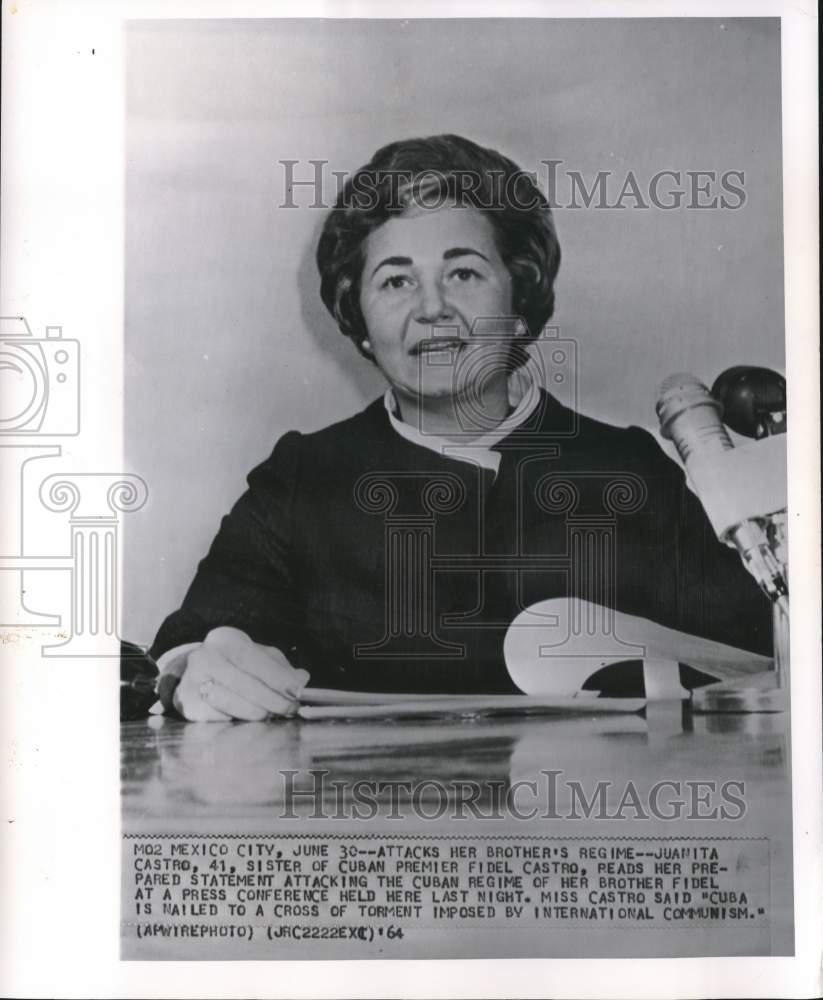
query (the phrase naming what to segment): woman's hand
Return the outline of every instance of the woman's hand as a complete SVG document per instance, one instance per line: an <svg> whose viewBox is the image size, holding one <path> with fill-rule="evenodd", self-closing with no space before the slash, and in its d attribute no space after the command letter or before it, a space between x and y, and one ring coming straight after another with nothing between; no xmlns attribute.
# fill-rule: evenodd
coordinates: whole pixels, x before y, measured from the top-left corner
<svg viewBox="0 0 823 1000"><path fill-rule="evenodd" d="M292 716L298 711L300 694L310 678L306 670L294 669L280 650L255 643L242 631L227 626L211 630L202 645L189 653L186 668L173 696L173 706L189 721L224 721L230 719L261 721L273 716L284 717Z"/></svg>

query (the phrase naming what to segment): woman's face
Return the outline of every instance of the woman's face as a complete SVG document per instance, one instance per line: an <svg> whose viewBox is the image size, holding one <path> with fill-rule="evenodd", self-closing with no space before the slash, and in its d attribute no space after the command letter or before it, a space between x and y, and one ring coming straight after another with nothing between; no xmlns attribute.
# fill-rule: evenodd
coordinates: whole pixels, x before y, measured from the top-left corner
<svg viewBox="0 0 823 1000"><path fill-rule="evenodd" d="M517 319L512 315L512 284L510 275L497 250L491 223L475 208L446 206L436 210L420 209L413 214L392 218L370 234L365 245L365 262L361 279L360 303L374 360L397 392L423 401L427 398L459 397L468 392L482 394L496 381L505 385Z"/></svg>

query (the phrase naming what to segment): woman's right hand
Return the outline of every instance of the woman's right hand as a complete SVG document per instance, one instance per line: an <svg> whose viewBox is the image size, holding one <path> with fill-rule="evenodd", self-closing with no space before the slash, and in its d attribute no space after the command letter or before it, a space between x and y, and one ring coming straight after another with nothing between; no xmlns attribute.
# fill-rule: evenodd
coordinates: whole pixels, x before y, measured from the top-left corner
<svg viewBox="0 0 823 1000"><path fill-rule="evenodd" d="M189 653L185 670L173 694L173 707L189 721L225 721L230 719L259 721L274 717L289 717L297 713L301 693L310 678L306 670L293 668L281 650L253 642L246 633L231 627L221 627L211 631L201 645Z"/></svg>

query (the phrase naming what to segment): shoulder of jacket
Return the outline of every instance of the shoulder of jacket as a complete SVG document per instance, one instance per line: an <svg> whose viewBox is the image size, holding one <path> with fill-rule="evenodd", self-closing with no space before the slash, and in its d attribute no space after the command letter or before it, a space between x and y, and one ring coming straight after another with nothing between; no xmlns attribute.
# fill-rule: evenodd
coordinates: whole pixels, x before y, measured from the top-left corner
<svg viewBox="0 0 823 1000"><path fill-rule="evenodd" d="M299 479L314 478L314 471L328 480L329 470L362 463L364 455L373 456L385 430L385 413L381 399L353 415L313 432L288 431L278 439L269 457L252 472L252 476L269 475Z"/></svg>
<svg viewBox="0 0 823 1000"><path fill-rule="evenodd" d="M330 447L337 448L343 441L361 440L366 436L371 438L387 421L382 397L374 401L362 410L348 417L312 432L300 434L303 447L310 449L316 448L321 449Z"/></svg>
<svg viewBox="0 0 823 1000"><path fill-rule="evenodd" d="M625 426L614 425L579 412L576 412L576 433L568 438L564 450L572 454L579 452L594 459L598 458L607 465L623 465L627 468L652 474L679 476L682 472L679 465L668 457L651 431L635 425Z"/></svg>

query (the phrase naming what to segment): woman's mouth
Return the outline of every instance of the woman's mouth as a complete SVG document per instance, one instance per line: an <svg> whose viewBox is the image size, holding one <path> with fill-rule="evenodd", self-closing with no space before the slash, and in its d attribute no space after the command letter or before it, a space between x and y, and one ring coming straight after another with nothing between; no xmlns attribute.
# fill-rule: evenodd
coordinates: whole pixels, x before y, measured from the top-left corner
<svg viewBox="0 0 823 1000"><path fill-rule="evenodd" d="M445 352L450 352L462 349L466 343L465 339L457 338L450 338L438 337L418 342L412 349L410 353L416 356L438 354Z"/></svg>

